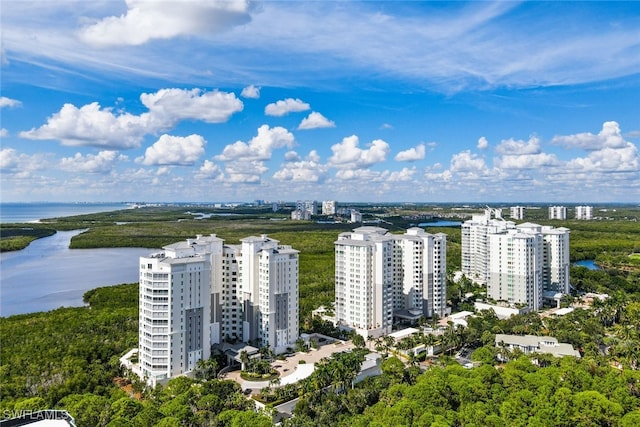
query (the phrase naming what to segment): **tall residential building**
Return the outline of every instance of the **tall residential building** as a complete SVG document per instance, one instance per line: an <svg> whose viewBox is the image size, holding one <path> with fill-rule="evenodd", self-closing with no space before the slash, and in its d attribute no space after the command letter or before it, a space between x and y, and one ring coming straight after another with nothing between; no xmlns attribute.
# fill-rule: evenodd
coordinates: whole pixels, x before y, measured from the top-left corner
<svg viewBox="0 0 640 427"><path fill-rule="evenodd" d="M362 221L362 215L360 212L353 209L351 209L350 214L350 223L361 223Z"/></svg>
<svg viewBox="0 0 640 427"><path fill-rule="evenodd" d="M332 200L326 200L322 202L322 214L325 215L335 215L336 213L336 201Z"/></svg>
<svg viewBox="0 0 640 427"><path fill-rule="evenodd" d="M592 220L593 218L593 206L576 206L575 209L575 219L580 220Z"/></svg>
<svg viewBox="0 0 640 427"><path fill-rule="evenodd" d="M443 317L446 313L446 234L442 233L432 234L425 232L423 228L413 227L406 231L404 235L394 235L396 251L394 269L399 275L394 283L394 313L403 310L420 311L423 317L431 317L435 314Z"/></svg>
<svg viewBox="0 0 640 427"><path fill-rule="evenodd" d="M223 239L212 236L201 236L163 247L163 252L140 258L140 291L139 360L141 376L150 384L154 385L176 376L192 372L198 360L209 358L211 345L220 343L227 339L238 340L260 346L268 346L278 354L295 345L298 335L298 251L265 236L244 238L241 245L224 245Z"/></svg>
<svg viewBox="0 0 640 427"><path fill-rule="evenodd" d="M317 215L318 211L318 205L316 201L312 200L308 200L304 201L300 200L296 202L296 210L305 211L309 212L310 215Z"/></svg>
<svg viewBox="0 0 640 427"><path fill-rule="evenodd" d="M489 209L484 215L462 224L462 248L463 272L479 282L483 279L487 287L487 297L515 304L523 304L534 310L541 309L545 292L560 293L567 293L569 288L569 230L565 228L557 228L529 223L515 225L490 218Z"/></svg>
<svg viewBox="0 0 640 427"><path fill-rule="evenodd" d="M549 219L552 220L566 220L567 218L567 208L564 206L550 206L548 209L549 215Z"/></svg>
<svg viewBox="0 0 640 427"><path fill-rule="evenodd" d="M462 253L461 268L463 273L476 282L482 284L486 284L488 280L488 235L503 232L510 229L515 229L515 223L511 221L507 221L502 218L501 209L487 208L482 215L473 215L471 220L463 222L461 226L461 239Z"/></svg>
<svg viewBox="0 0 640 427"><path fill-rule="evenodd" d="M139 341L139 359L141 375L152 385L156 383L193 370L198 360L210 358L210 326L212 283L212 265L218 265L222 252L223 241L213 235L164 246L164 252L140 258Z"/></svg>
<svg viewBox="0 0 640 427"><path fill-rule="evenodd" d="M335 243L335 280L336 292L335 311L336 319L340 324L353 328L362 336L381 336L391 332L394 314L401 311L410 311L418 316L430 317L434 314L443 315L446 308L446 234L431 235L418 228L408 229L405 235L392 235L385 229L377 227L358 227L351 232L341 233Z"/></svg>
<svg viewBox="0 0 640 427"><path fill-rule="evenodd" d="M510 215L511 219L522 220L523 220L525 216L526 208L522 206L512 206L514 207L510 207Z"/></svg>
<svg viewBox="0 0 640 427"><path fill-rule="evenodd" d="M542 307L543 299L542 279L543 267L543 250L542 235L527 225L526 227L519 227L504 232L489 235L488 271L487 297L495 300L518 304L525 304L533 310L538 310Z"/></svg>
<svg viewBox="0 0 640 427"><path fill-rule="evenodd" d="M570 229L562 227L556 228L549 226L543 226L541 230L543 237L544 252L543 253L543 287L545 292L557 292L565 294L569 294L570 276L569 278L570 262Z"/></svg>
<svg viewBox="0 0 640 427"><path fill-rule="evenodd" d="M293 347L298 337L298 251L263 235L259 237L252 236L242 239L240 273L243 308L243 341L269 347L277 353L282 353L289 347Z"/></svg>

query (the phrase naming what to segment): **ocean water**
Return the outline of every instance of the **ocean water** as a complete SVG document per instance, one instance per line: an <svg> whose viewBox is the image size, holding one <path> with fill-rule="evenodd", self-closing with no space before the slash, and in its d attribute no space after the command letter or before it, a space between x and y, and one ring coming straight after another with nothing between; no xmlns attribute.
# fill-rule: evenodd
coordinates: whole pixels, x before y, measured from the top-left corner
<svg viewBox="0 0 640 427"><path fill-rule="evenodd" d="M86 214L112 211L126 209L131 205L127 203L26 203L3 203L0 203L0 223L22 223L35 222L42 219L58 217L62 217Z"/></svg>

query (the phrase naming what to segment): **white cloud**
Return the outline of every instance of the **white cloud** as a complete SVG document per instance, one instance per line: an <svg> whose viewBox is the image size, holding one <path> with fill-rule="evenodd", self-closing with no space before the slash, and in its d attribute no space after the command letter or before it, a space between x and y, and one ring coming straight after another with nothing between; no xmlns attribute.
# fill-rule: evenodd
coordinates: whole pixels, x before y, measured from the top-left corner
<svg viewBox="0 0 640 427"><path fill-rule="evenodd" d="M146 126L142 117L126 113L115 116L110 109L103 109L95 102L78 108L71 104L65 104L60 111L48 118L47 123L36 129L20 132L20 137L29 139L44 140L60 140L63 145L76 146L88 146L123 149L138 147L146 131Z"/></svg>
<svg viewBox="0 0 640 427"><path fill-rule="evenodd" d="M254 184L260 182L260 176L268 170L263 161L254 160L250 161L237 161L226 163L224 174L225 178L224 181L230 183L239 183Z"/></svg>
<svg viewBox="0 0 640 427"><path fill-rule="evenodd" d="M299 99L287 98L287 99L278 101L274 103L268 104L265 108L265 114L271 116L283 116L291 112L299 112L306 111L310 109L310 105L304 102Z"/></svg>
<svg viewBox="0 0 640 427"><path fill-rule="evenodd" d="M298 153L292 150L293 151L290 151L286 152L284 157L285 159L285 161L291 162L300 161L301 159Z"/></svg>
<svg viewBox="0 0 640 427"><path fill-rule="evenodd" d="M205 160L203 165L201 166L197 175L200 178L218 180L222 180L224 176L222 171L220 167L211 161Z"/></svg>
<svg viewBox="0 0 640 427"><path fill-rule="evenodd" d="M150 124L158 129L165 129L173 126L181 120L190 119L199 120L209 123L220 123L225 122L235 113L243 110L243 103L232 93L217 91L207 92L196 88L191 90L173 88L169 89L163 89L151 94L143 93L140 97L142 103L150 110Z"/></svg>
<svg viewBox="0 0 640 427"><path fill-rule="evenodd" d="M32 172L47 168L49 164L48 160L51 155L43 153L40 153L32 155L23 154L12 148L3 148L0 152L0 170L4 173L1 175L10 175L14 177L23 178L29 177Z"/></svg>
<svg viewBox="0 0 640 427"><path fill-rule="evenodd" d="M380 127L380 129L392 129L394 128L391 124L387 123L383 123Z"/></svg>
<svg viewBox="0 0 640 427"><path fill-rule="evenodd" d="M424 143L417 146L404 151L399 152L395 157L395 161L400 161L411 162L419 160L424 160L426 151Z"/></svg>
<svg viewBox="0 0 640 427"><path fill-rule="evenodd" d="M72 157L61 158L60 167L64 170L72 172L101 173L109 173L118 161L126 161L128 156L120 155L115 151L101 151L96 155L88 154L84 157L81 153L77 153Z"/></svg>
<svg viewBox="0 0 640 427"><path fill-rule="evenodd" d="M10 107L9 108L20 106L22 104L20 101L6 97L2 96L0 98L0 108Z"/></svg>
<svg viewBox="0 0 640 427"><path fill-rule="evenodd" d="M501 141L501 143L496 147L496 151L500 154L505 155L517 155L536 154L540 153L540 141L537 137L533 136L527 141L510 139Z"/></svg>
<svg viewBox="0 0 640 427"><path fill-rule="evenodd" d="M320 113L316 112L311 112L308 117L304 118L301 122L298 127L299 130L306 130L320 128L331 128L335 127L335 122L329 120Z"/></svg>
<svg viewBox="0 0 640 427"><path fill-rule="evenodd" d="M507 155L495 159L495 166L500 168L509 169L535 169L543 167L555 166L559 166L561 163L554 154L540 153L535 154Z"/></svg>
<svg viewBox="0 0 640 427"><path fill-rule="evenodd" d="M624 148L612 148L608 147L603 149L591 152L586 158L576 158L568 162L567 168L574 171L579 170L586 172L640 172L640 158L636 146L628 142Z"/></svg>
<svg viewBox="0 0 640 427"><path fill-rule="evenodd" d="M205 153L204 147L206 142L202 136L195 134L184 137L172 136L164 134L151 146L147 148L144 157L136 160L146 165L181 165L185 166L192 165Z"/></svg>
<svg viewBox="0 0 640 427"><path fill-rule="evenodd" d="M325 179L328 166L320 164L320 158L318 154L315 150L312 150L306 158L307 159L301 160L298 155L297 159L288 162L283 165L280 170L273 175L274 178L281 181L306 182L320 182Z"/></svg>
<svg viewBox="0 0 640 427"><path fill-rule="evenodd" d="M588 132L564 136L556 136L552 139L552 143L564 146L570 148L581 148L585 150L597 150L605 148L623 148L627 146L627 143L622 136L620 128L618 123L614 121L603 122L602 130L596 135Z"/></svg>
<svg viewBox="0 0 640 427"><path fill-rule="evenodd" d="M254 86L255 85L251 85L244 88L243 89L241 93L241 96L245 98L258 99L260 96L260 87Z"/></svg>
<svg viewBox="0 0 640 427"><path fill-rule="evenodd" d="M488 141L486 137L483 136L479 138L477 144L477 148L480 150L482 150L486 149L489 145Z"/></svg>
<svg viewBox="0 0 640 427"><path fill-rule="evenodd" d="M328 164L333 167L340 169L356 169L365 168L377 163L385 161L386 157L390 150L389 144L380 139L375 140L368 144L369 149L362 149L358 147L359 143L359 138L355 135L343 138L342 143L334 144L331 148L333 155L328 159Z"/></svg>
<svg viewBox="0 0 640 427"><path fill-rule="evenodd" d="M155 39L167 39L179 36L194 35L202 33L217 33L245 23L250 21L249 8L249 2L241 0L206 1L184 0L163 1L147 0L127 0L127 11L125 15L107 17L81 29L79 33L81 39L87 43L101 47L120 45L140 45Z"/></svg>
<svg viewBox="0 0 640 427"><path fill-rule="evenodd" d="M238 141L225 147L220 155L215 156L215 160L226 161L239 159L250 160L267 160L271 158L273 150L285 147L291 148L294 143L294 136L287 129L280 127L271 128L265 124L258 129L258 134L247 143L242 141Z"/></svg>
<svg viewBox="0 0 640 427"><path fill-rule="evenodd" d="M470 152L470 150L467 150L453 155L451 161L450 171L455 172L486 172L488 169L486 165L484 160L477 155Z"/></svg>
<svg viewBox="0 0 640 427"><path fill-rule="evenodd" d="M4 138L5 137L9 136L9 133L7 129L5 128L1 128L0 131L0 137Z"/></svg>
<svg viewBox="0 0 640 427"><path fill-rule="evenodd" d="M399 171L393 171L388 174L387 181L392 182L402 182L411 181L416 171L416 167L410 168L406 168L406 167Z"/></svg>
<svg viewBox="0 0 640 427"><path fill-rule="evenodd" d="M27 139L48 140L60 140L63 145L76 146L92 146L102 148L118 149L137 148L146 134L172 128L181 120L191 119L204 121L210 123L219 123L228 120L231 115L243 109L243 104L234 94L216 91L206 92L196 89L189 90L177 89L162 89L157 92L141 94L140 100L150 110L140 115L134 115L124 112L115 114L111 108L103 108L96 102L78 108L71 104L65 104L59 111L48 118L47 123L36 129L20 132L20 136Z"/></svg>

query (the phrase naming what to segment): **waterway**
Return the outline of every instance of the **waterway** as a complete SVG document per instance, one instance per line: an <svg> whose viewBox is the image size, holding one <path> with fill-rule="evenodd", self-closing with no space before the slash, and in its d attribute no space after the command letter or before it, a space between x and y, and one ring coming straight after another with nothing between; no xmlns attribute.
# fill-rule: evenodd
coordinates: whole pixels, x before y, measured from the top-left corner
<svg viewBox="0 0 640 427"><path fill-rule="evenodd" d="M575 266L580 266L585 267L591 270L600 270L600 268L596 263L595 265L595 260L582 260L574 263Z"/></svg>
<svg viewBox="0 0 640 427"><path fill-rule="evenodd" d="M153 253L154 249L136 248L69 249L69 244L72 237L84 230L61 231L52 236L35 240L24 250L0 253L0 316L52 310L60 307L83 306L82 296L88 290L102 286L137 282L139 275L139 257Z"/></svg>

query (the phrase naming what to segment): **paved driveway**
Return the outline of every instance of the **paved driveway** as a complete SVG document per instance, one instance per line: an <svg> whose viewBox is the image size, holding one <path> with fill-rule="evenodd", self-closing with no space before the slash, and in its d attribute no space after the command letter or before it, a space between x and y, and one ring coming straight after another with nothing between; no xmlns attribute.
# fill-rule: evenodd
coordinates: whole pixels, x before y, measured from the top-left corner
<svg viewBox="0 0 640 427"><path fill-rule="evenodd" d="M271 365L280 373L280 385L292 384L310 376L313 372L315 363L326 357L330 357L333 353L352 350L355 346L350 341L346 342L338 342L330 344L326 344L317 349L313 349L308 352L299 352L283 360L276 360ZM249 381L243 380L240 376L240 371L235 371L225 374L222 378L235 381L240 385L243 390L251 389L251 394L258 394L262 388L269 386L269 381Z"/></svg>

